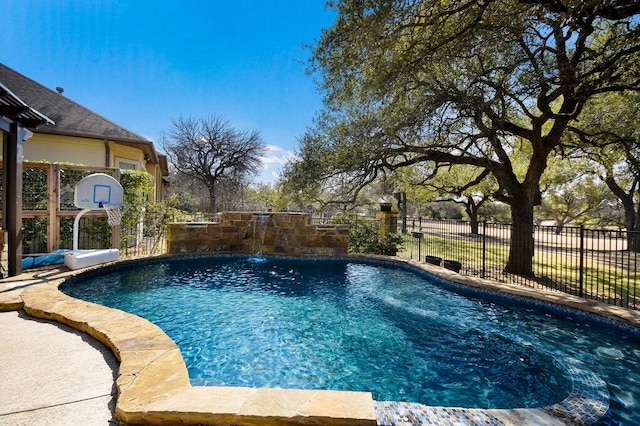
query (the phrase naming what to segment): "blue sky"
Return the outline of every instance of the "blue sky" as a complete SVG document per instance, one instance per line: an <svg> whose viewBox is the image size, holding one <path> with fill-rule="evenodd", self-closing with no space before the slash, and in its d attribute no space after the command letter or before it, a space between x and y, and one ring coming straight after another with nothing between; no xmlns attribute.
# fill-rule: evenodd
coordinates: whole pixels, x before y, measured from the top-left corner
<svg viewBox="0 0 640 426"><path fill-rule="evenodd" d="M267 167L258 180L273 180L283 161L298 146L297 141L321 106L321 95L311 77L305 74L305 64L310 52L302 46L319 40L322 28L330 27L336 14L324 7L325 0L272 0L130 1L0 0L0 6L5 11L0 46L0 62L50 88L63 87L65 96L154 142L160 152L160 134L169 128L171 119L183 116L201 117L216 114L225 117L234 128L259 130L270 149Z"/></svg>

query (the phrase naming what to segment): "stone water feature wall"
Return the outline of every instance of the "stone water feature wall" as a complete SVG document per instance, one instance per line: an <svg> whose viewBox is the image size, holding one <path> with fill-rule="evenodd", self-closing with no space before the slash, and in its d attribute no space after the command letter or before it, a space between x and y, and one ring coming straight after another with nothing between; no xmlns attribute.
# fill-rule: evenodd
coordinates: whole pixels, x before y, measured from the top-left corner
<svg viewBox="0 0 640 426"><path fill-rule="evenodd" d="M171 254L198 254L224 252L254 254L336 256L346 255L349 232L349 225L310 225L310 214L301 213L223 212L218 215L220 222L176 223L169 224L167 234L167 251Z"/></svg>

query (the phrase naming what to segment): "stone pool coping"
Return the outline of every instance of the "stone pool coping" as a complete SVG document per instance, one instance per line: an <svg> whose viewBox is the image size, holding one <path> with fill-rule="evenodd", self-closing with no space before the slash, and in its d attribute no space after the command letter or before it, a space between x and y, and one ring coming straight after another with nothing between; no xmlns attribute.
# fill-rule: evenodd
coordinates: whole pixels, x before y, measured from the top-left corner
<svg viewBox="0 0 640 426"><path fill-rule="evenodd" d="M125 312L72 298L57 289L67 279L100 266L78 271L69 271L65 268L42 270L0 281L0 310L23 310L31 316L57 321L89 334L111 349L120 363L116 384L118 395L115 415L125 423L166 424L287 424L360 425L391 424L410 423L411 416L439 424L446 420L483 419L485 424L588 424L605 414L608 407L608 394L596 377L575 380L572 394L565 400L552 406L535 409L487 410L444 407L428 407L420 404L374 401L370 392L276 389L257 389L238 387L194 387L190 385L187 370L177 345L159 327L144 319ZM460 275L439 267L405 259L366 255L353 258L388 261L413 266L450 281L481 289L558 304L602 316L640 328L640 312L583 299L553 291L519 287Z"/></svg>

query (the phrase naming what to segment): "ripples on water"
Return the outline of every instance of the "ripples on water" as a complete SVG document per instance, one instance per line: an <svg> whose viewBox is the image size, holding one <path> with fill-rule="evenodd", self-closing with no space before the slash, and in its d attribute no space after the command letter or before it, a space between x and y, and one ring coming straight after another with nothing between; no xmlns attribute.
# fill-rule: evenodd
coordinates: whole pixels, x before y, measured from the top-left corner
<svg viewBox="0 0 640 426"><path fill-rule="evenodd" d="M155 322L181 347L193 385L214 385L372 391L375 400L415 401L431 405L491 408L533 407L555 403L566 397L571 386L562 369L563 358L577 357L608 382L613 406L602 424L639 424L640 346L628 338L616 336L589 325L572 322L531 309L513 308L489 301L464 296L433 283L426 275L395 267L338 260L310 260L222 256L196 259L175 259L123 270L64 285L63 291L73 296L129 311Z"/></svg>

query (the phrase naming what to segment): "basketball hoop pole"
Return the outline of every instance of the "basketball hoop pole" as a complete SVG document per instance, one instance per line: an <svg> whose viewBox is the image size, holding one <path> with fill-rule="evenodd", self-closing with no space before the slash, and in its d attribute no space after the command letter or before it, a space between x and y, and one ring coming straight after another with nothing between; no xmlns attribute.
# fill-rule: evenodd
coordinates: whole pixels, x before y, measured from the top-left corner
<svg viewBox="0 0 640 426"><path fill-rule="evenodd" d="M73 252L78 251L79 227L79 223L81 216L90 211L94 209L84 209L77 214L74 220L73 229Z"/></svg>

